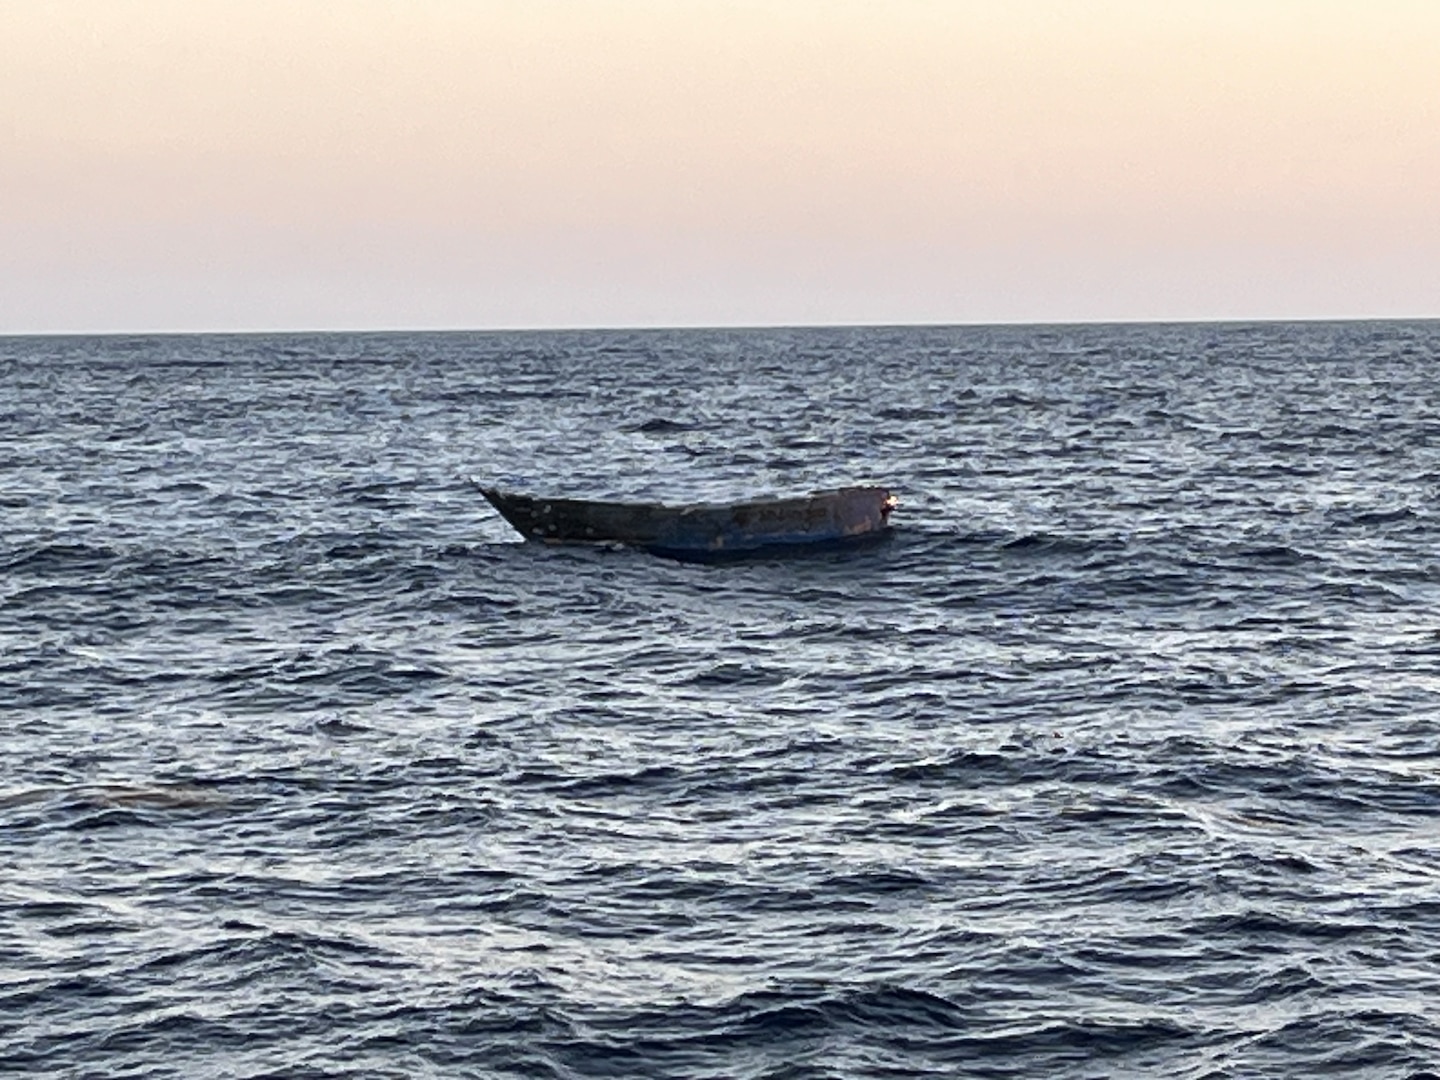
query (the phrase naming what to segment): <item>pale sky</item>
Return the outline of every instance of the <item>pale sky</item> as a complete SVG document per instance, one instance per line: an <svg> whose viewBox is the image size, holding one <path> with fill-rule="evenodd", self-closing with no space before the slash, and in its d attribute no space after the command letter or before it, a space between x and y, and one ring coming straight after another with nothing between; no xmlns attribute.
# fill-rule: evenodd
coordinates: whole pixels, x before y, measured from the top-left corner
<svg viewBox="0 0 1440 1080"><path fill-rule="evenodd" d="M460 328L1440 316L1440 0L152 0L0 0L0 333L231 329Z"/></svg>

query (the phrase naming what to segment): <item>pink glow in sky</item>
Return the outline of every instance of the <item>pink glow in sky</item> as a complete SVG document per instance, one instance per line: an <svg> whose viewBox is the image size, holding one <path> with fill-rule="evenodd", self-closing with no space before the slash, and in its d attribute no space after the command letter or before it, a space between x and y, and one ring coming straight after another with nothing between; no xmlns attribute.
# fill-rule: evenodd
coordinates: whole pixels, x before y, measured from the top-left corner
<svg viewBox="0 0 1440 1080"><path fill-rule="evenodd" d="M597 326L1407 316L1440 316L1440 2L1422 0L493 0L0 0L0 332L302 328Z"/></svg>

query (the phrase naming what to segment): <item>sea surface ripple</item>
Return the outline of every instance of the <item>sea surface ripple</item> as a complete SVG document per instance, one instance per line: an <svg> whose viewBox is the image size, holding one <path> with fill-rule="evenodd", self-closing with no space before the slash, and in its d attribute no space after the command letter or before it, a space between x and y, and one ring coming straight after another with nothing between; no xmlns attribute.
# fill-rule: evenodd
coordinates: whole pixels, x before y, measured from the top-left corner
<svg viewBox="0 0 1440 1080"><path fill-rule="evenodd" d="M0 1073L70 1077L1166 1077L1435 1077L1440 1060L1440 323L1357 323L27 338L0 340ZM865 549L694 566L621 550L525 545L479 498L472 480L554 495L712 501L879 481L901 496L891 540Z"/></svg>

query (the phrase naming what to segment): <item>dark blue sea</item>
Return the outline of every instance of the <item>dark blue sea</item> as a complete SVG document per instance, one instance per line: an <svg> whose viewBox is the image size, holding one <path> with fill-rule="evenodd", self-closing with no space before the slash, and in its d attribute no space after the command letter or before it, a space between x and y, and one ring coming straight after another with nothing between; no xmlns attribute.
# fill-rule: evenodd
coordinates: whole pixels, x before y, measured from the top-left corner
<svg viewBox="0 0 1440 1080"><path fill-rule="evenodd" d="M1440 322L0 338L0 1072L52 1077L1051 1078L1435 1077L1440 1052ZM524 544L478 495L474 480L539 494L719 501L875 482L900 495L891 538L863 548L693 565L626 550Z"/></svg>

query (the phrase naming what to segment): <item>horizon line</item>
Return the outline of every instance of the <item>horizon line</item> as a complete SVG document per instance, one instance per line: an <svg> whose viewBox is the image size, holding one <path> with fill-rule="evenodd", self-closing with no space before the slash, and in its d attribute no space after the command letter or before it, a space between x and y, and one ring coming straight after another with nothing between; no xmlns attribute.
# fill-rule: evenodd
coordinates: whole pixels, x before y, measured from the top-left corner
<svg viewBox="0 0 1440 1080"><path fill-rule="evenodd" d="M1223 317L1034 319L982 321L905 321L786 323L672 323L499 326L428 326L259 328L243 329L140 329L0 331L0 339L90 337L249 336L355 334L395 335L408 334L480 334L711 331L1007 328L1030 327L1248 325L1374 323L1407 323L1440 321L1440 314L1411 316Z"/></svg>

